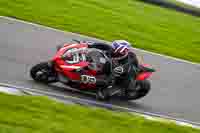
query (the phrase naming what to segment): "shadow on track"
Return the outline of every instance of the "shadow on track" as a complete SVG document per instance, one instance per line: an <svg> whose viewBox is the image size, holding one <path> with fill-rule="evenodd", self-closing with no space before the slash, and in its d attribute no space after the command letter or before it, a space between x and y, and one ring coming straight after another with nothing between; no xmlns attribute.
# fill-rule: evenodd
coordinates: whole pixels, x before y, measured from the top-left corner
<svg viewBox="0 0 200 133"><path fill-rule="evenodd" d="M140 109L145 110L143 109L148 109L151 107L148 107L142 104L143 103L139 103L136 101L131 101L121 100L119 97L115 96L111 98L111 99L107 101L103 101L97 100L95 95L85 93L82 91L83 92L78 92L72 89L67 86L63 85L59 83L52 84L48 84L36 83L35 81L29 80L28 82L35 86L31 89L36 89L53 93L58 94L67 95L65 96L70 96L86 100L89 100L102 103L109 104L110 104L127 108L137 109L140 110Z"/></svg>

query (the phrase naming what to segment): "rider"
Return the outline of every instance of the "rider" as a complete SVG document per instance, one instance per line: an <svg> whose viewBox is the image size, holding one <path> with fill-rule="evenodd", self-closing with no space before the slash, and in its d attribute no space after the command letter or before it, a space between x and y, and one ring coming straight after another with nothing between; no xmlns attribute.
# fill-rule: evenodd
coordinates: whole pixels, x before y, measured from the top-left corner
<svg viewBox="0 0 200 133"><path fill-rule="evenodd" d="M112 51L113 62L117 62L115 63L113 63L115 68L113 69L115 74L117 72L120 70L120 68L123 73L117 78L116 77L115 85L123 89L123 91L122 95L126 96L127 89L132 89L134 88L129 88L130 81L131 82L135 85L136 85L135 78L136 80L136 75L138 71L139 65L137 57L133 50L131 48L131 44L128 42L124 40L117 40L112 42L112 47L113 53Z"/></svg>
<svg viewBox="0 0 200 133"><path fill-rule="evenodd" d="M133 64L137 69L138 65L138 61L136 55L131 48L131 44L127 41L123 40L117 40L113 41L111 45L112 47L112 57L115 62L116 60L119 65L124 65L128 63L129 64Z"/></svg>
<svg viewBox="0 0 200 133"><path fill-rule="evenodd" d="M116 40L114 41L113 41L111 45L110 45L103 43L91 43L89 46L89 48L95 48L100 49L104 51L106 51L108 56L111 56L113 64L113 70L115 74L119 74L119 76L116 81L116 85L120 86L121 84L124 88L128 88L130 81L135 81L137 70L137 69L139 66L139 64L136 55L132 49L131 50L131 45L128 41L124 40ZM133 79L135 80L132 80ZM126 85L128 86L125 86Z"/></svg>
<svg viewBox="0 0 200 133"><path fill-rule="evenodd" d="M101 50L106 51L108 56L111 56L114 62L114 68L117 65L124 65L128 63L129 64L133 64L137 69L138 65L138 61L136 55L131 48L131 44L128 41L124 40L116 40L114 41L113 41L111 45L103 43L90 43L88 47L91 48L96 48Z"/></svg>

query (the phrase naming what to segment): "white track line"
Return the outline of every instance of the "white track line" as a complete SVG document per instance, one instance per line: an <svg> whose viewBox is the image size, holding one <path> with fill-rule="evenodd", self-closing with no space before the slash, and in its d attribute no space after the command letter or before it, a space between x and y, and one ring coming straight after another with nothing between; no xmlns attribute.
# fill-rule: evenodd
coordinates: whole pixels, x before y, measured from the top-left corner
<svg viewBox="0 0 200 133"><path fill-rule="evenodd" d="M194 6L198 8L200 8L200 1L198 0L175 0L181 2L185 4Z"/></svg>
<svg viewBox="0 0 200 133"><path fill-rule="evenodd" d="M0 16L0 18L6 19L10 21L13 21L22 23L30 25L37 27L39 27L55 31L57 32L68 33L76 35L81 37L93 38L84 35L82 35L75 33L64 31L57 29L42 25L26 21L13 18L4 16ZM182 62L189 64L200 66L200 64L198 63L193 62L182 59L180 59L178 58L165 55L163 55L161 54L148 51L142 49L134 48L135 49L142 52L150 54L155 55L166 58ZM101 41L107 42L109 41L102 40ZM94 38L92 39L96 39L97 38ZM98 40L99 40L101 39L97 39Z"/></svg>
<svg viewBox="0 0 200 133"><path fill-rule="evenodd" d="M179 125L188 126L195 128L196 128L200 129L200 123L190 121L183 119L179 119L171 117L164 115L148 112L143 111L139 111L134 109L123 107L120 106L107 103L100 102L96 101L89 100L76 97L66 95L62 94L56 94L51 92L43 91L38 89L34 89L17 86L12 85L10 84L0 83L0 86L5 87L18 89L23 92L28 94L29 92L31 95L36 93L40 95L45 95L47 96L59 98L64 100L65 99L75 103L77 103L85 105L91 105L96 106L113 109L121 111L133 112L145 117L147 119L158 121L164 121L168 120L172 122L174 122ZM162 118L162 120L159 120L159 118Z"/></svg>

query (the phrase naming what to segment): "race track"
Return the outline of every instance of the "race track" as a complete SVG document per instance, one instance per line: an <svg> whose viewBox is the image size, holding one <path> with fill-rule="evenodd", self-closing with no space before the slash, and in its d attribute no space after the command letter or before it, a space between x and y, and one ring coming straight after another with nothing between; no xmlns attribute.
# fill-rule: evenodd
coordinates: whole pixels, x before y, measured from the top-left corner
<svg viewBox="0 0 200 133"><path fill-rule="evenodd" d="M45 85L37 84L30 79L29 74L29 70L31 66L41 61L45 61L51 58L54 54L56 50L56 45L71 41L72 38L79 39L93 39L90 38L71 33L61 32L40 26L30 25L32 24L26 24L21 22L0 17L0 67L1 65L0 74L0 83L6 83L32 88L41 89L58 93L64 93L67 95L71 95L87 99L95 99L92 97L68 91L63 87L55 86L49 86ZM177 118L180 118L196 122L200 122L200 86L200 65L196 65L168 58L161 56L155 55L140 51L141 50L136 50L138 54L144 57L144 62L152 64L158 69L158 72L151 78L152 82L152 89L149 95L140 100L136 101L128 102L123 102L116 100L109 101L110 103L124 107L127 107L142 111L152 112Z"/></svg>

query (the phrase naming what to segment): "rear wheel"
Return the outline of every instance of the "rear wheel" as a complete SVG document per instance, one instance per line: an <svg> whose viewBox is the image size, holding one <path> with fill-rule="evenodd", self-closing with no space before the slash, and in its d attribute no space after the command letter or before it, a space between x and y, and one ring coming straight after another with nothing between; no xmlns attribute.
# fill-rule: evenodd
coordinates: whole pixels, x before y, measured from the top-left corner
<svg viewBox="0 0 200 133"><path fill-rule="evenodd" d="M151 88L150 82L147 80L143 80L145 81L137 81L135 89L131 89L133 90L129 89L126 93L126 99L129 100L134 100L139 99L147 95Z"/></svg>
<svg viewBox="0 0 200 133"><path fill-rule="evenodd" d="M30 76L36 81L46 83L52 83L57 81L56 75L54 71L52 69L48 62L43 62L41 63L40 63L32 67L30 71Z"/></svg>

